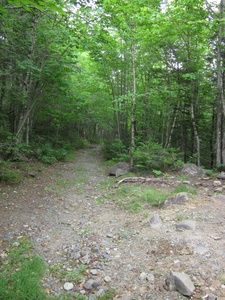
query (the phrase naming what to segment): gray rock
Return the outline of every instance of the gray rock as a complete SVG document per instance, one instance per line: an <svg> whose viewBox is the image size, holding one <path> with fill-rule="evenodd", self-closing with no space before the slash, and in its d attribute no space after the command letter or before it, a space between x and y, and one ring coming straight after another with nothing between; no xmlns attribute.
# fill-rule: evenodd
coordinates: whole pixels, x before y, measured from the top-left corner
<svg viewBox="0 0 225 300"><path fill-rule="evenodd" d="M170 272L170 273L166 281L167 286L168 286L170 291L177 291L181 294L185 296L191 296L195 289L194 285L191 280L189 276L187 274L178 272Z"/></svg>
<svg viewBox="0 0 225 300"><path fill-rule="evenodd" d="M158 214L154 214L151 218L149 222L150 227L153 228L159 228L161 225L161 220L159 215Z"/></svg>
<svg viewBox="0 0 225 300"><path fill-rule="evenodd" d="M205 300L217 300L218 299L217 296L216 296L213 294L208 294L202 298Z"/></svg>
<svg viewBox="0 0 225 300"><path fill-rule="evenodd" d="M155 280L155 278L153 274L147 274L147 278L146 276L147 281L152 282L156 281Z"/></svg>
<svg viewBox="0 0 225 300"><path fill-rule="evenodd" d="M63 287L64 289L64 290L68 291L73 289L74 285L72 284L74 283L66 282Z"/></svg>
<svg viewBox="0 0 225 300"><path fill-rule="evenodd" d="M98 274L98 270L96 269L91 269L90 272L92 275L97 275Z"/></svg>
<svg viewBox="0 0 225 300"><path fill-rule="evenodd" d="M178 193L170 197L162 203L164 207L172 204L180 205L188 201L189 201L188 193L186 192L180 192L182 193Z"/></svg>
<svg viewBox="0 0 225 300"><path fill-rule="evenodd" d="M93 288L93 284L94 280L91 279L89 280L85 283L83 287L85 288L83 289L90 290Z"/></svg>
<svg viewBox="0 0 225 300"><path fill-rule="evenodd" d="M213 182L213 186L216 187L221 187L222 185L221 181L217 180Z"/></svg>
<svg viewBox="0 0 225 300"><path fill-rule="evenodd" d="M71 253L70 257L72 258L70 259L75 259L75 260L80 258L81 256L80 252L74 252L76 253Z"/></svg>
<svg viewBox="0 0 225 300"><path fill-rule="evenodd" d="M102 281L101 278L97 278L97 279L93 281L92 285L93 287L97 287L102 285Z"/></svg>
<svg viewBox="0 0 225 300"><path fill-rule="evenodd" d="M131 170L131 168L129 164L125 162L118 162L118 163L110 167L108 171L108 175L112 175L117 177L125 174L129 171Z"/></svg>
<svg viewBox="0 0 225 300"><path fill-rule="evenodd" d="M104 279L104 281L108 283L109 282L111 281L111 277L109 276L105 276Z"/></svg>
<svg viewBox="0 0 225 300"><path fill-rule="evenodd" d="M184 174L186 174L190 176L199 176L203 175L207 173L207 170L201 169L203 168L198 167L194 164L193 163L189 163L184 165L181 171Z"/></svg>
<svg viewBox="0 0 225 300"><path fill-rule="evenodd" d="M109 233L106 235L108 238L113 238L113 234Z"/></svg>
<svg viewBox="0 0 225 300"><path fill-rule="evenodd" d="M221 172L217 177L217 179L220 179L225 180L225 173L223 172Z"/></svg>
<svg viewBox="0 0 225 300"><path fill-rule="evenodd" d="M179 230L185 229L188 230L195 230L196 226L196 222L193 220L185 220L177 224L176 225L176 229Z"/></svg>
<svg viewBox="0 0 225 300"><path fill-rule="evenodd" d="M141 281L145 281L147 278L147 273L143 272L142 272L139 277L139 278Z"/></svg>
<svg viewBox="0 0 225 300"><path fill-rule="evenodd" d="M90 261L90 259L89 254L87 254L81 258L80 261L80 262L84 264L88 264Z"/></svg>

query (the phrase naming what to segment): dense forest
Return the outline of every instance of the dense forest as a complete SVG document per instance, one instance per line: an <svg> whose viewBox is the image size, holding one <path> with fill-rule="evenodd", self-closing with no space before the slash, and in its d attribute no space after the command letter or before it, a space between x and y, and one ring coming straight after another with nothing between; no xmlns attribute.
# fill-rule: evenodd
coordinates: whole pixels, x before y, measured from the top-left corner
<svg viewBox="0 0 225 300"><path fill-rule="evenodd" d="M48 163L64 158L69 150L85 146L89 143L98 143L103 145L104 158L128 161L136 167L149 170L174 170L180 167L183 162L191 162L208 169L222 167L225 163L225 109L224 86L225 34L225 0L219 3L205 0L174 0L170 1L150 0L99 0L94 1L52 0L1 0L0 15L0 154L1 165L8 160L34 157Z"/></svg>

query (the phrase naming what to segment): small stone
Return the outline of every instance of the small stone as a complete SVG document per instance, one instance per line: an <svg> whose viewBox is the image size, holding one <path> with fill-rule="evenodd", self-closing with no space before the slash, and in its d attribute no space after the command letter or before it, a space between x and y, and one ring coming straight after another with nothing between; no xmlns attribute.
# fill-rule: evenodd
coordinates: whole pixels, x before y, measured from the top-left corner
<svg viewBox="0 0 225 300"><path fill-rule="evenodd" d="M181 294L185 296L191 296L195 289L194 285L191 280L189 276L184 273L176 272L170 272L170 274L166 281L166 283L171 291L177 291Z"/></svg>
<svg viewBox="0 0 225 300"><path fill-rule="evenodd" d="M72 284L74 283L66 282L63 287L64 289L64 290L68 291L73 289L74 285Z"/></svg>
<svg viewBox="0 0 225 300"><path fill-rule="evenodd" d="M213 186L216 187L221 187L222 185L221 181L217 180L213 182Z"/></svg>
<svg viewBox="0 0 225 300"><path fill-rule="evenodd" d="M91 269L90 272L92 275L97 275L98 273L99 272L95 269Z"/></svg>
<svg viewBox="0 0 225 300"><path fill-rule="evenodd" d="M109 233L106 235L108 238L113 238L113 234Z"/></svg>
<svg viewBox="0 0 225 300"><path fill-rule="evenodd" d="M145 281L147 278L147 274L144 272L142 272L139 277L139 278L141 281Z"/></svg>
<svg viewBox="0 0 225 300"><path fill-rule="evenodd" d="M70 257L72 258L70 259L75 259L76 260L80 258L81 256L80 252L74 252L76 253L71 253Z"/></svg>
<svg viewBox="0 0 225 300"><path fill-rule="evenodd" d="M187 192L182 192L178 193L170 197L166 200L163 202L163 206L165 207L172 204L173 205L180 205L188 201L189 201L189 197Z"/></svg>
<svg viewBox="0 0 225 300"><path fill-rule="evenodd" d="M18 247L20 246L20 243L19 242L15 242L14 241L13 246Z"/></svg>
<svg viewBox="0 0 225 300"><path fill-rule="evenodd" d="M161 220L159 215L158 214L154 214L151 219L150 218L149 224L151 228L159 228L161 225Z"/></svg>
<svg viewBox="0 0 225 300"><path fill-rule="evenodd" d="M92 289L94 280L91 279L89 280L85 283L83 287L87 290L91 290Z"/></svg>
<svg viewBox="0 0 225 300"><path fill-rule="evenodd" d="M102 285L102 281L99 277L98 279L94 280L92 284L93 287L97 287Z"/></svg>
<svg viewBox="0 0 225 300"><path fill-rule="evenodd" d="M110 220L109 222L113 224L117 223L117 220Z"/></svg>
<svg viewBox="0 0 225 300"><path fill-rule="evenodd" d="M192 183L189 181L183 181L183 185L184 184L190 185Z"/></svg>
<svg viewBox="0 0 225 300"><path fill-rule="evenodd" d="M90 260L89 254L87 254L80 259L81 263L86 264L87 264L91 261Z"/></svg>
<svg viewBox="0 0 225 300"><path fill-rule="evenodd" d="M105 276L104 279L104 281L108 283L109 282L111 281L111 277L109 276Z"/></svg>
<svg viewBox="0 0 225 300"><path fill-rule="evenodd" d="M216 296L213 294L208 294L202 298L205 300L217 300L218 299L217 296Z"/></svg>
<svg viewBox="0 0 225 300"><path fill-rule="evenodd" d="M185 220L177 224L176 223L176 228L179 232L180 229L192 230L195 230L196 224L196 222L192 220Z"/></svg>
<svg viewBox="0 0 225 300"><path fill-rule="evenodd" d="M96 300L97 298L98 297L94 294L91 294L88 299L89 300Z"/></svg>
<svg viewBox="0 0 225 300"><path fill-rule="evenodd" d="M147 274L147 278L146 276L147 281L152 282L154 282L155 279L153 274Z"/></svg>

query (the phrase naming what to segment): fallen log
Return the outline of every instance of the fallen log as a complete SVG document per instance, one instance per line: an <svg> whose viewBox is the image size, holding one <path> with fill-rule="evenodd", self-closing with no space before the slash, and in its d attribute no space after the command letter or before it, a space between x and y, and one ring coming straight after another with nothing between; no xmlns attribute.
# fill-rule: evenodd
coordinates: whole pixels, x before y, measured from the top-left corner
<svg viewBox="0 0 225 300"><path fill-rule="evenodd" d="M173 182L166 180L165 180L158 178L153 178L137 177L126 177L128 178L124 178L118 181L116 186L114 187L117 188L118 188L120 184L127 183L137 183L137 182L142 184L145 183L156 183L172 185L176 182L173 181Z"/></svg>

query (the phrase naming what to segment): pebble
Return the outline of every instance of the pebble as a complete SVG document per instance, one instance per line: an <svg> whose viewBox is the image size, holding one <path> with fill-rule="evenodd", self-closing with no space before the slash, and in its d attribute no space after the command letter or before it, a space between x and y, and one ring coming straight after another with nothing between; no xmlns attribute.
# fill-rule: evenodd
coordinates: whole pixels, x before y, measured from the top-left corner
<svg viewBox="0 0 225 300"><path fill-rule="evenodd" d="M105 276L104 279L104 281L108 283L109 282L111 281L111 277L109 276Z"/></svg>
<svg viewBox="0 0 225 300"><path fill-rule="evenodd" d="M18 247L20 246L20 243L19 242L15 242L14 241L13 246Z"/></svg>
<svg viewBox="0 0 225 300"><path fill-rule="evenodd" d="M97 287L102 285L102 281L99 277L98 279L94 280L92 284L92 286L96 288Z"/></svg>
<svg viewBox="0 0 225 300"><path fill-rule="evenodd" d="M91 279L89 280L84 284L84 288L87 290L91 290L93 285L94 280Z"/></svg>
<svg viewBox="0 0 225 300"><path fill-rule="evenodd" d="M113 234L109 233L106 235L108 238L113 238Z"/></svg>
<svg viewBox="0 0 225 300"><path fill-rule="evenodd" d="M63 287L64 289L64 290L68 291L73 289L74 287L73 283L67 282L66 282Z"/></svg>

